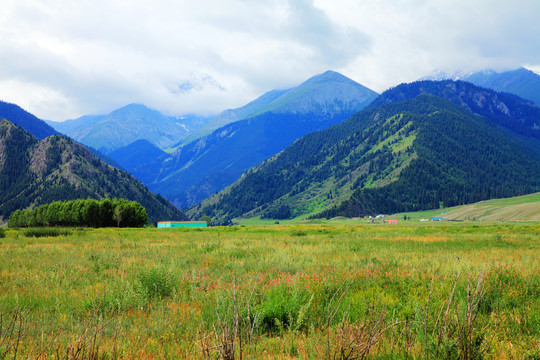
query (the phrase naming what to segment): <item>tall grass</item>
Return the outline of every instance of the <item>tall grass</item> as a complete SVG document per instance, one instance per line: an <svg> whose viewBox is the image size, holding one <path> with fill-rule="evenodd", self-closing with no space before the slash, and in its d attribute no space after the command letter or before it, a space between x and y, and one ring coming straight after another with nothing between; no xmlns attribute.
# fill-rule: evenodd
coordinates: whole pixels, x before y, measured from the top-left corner
<svg viewBox="0 0 540 360"><path fill-rule="evenodd" d="M440 224L436 226L300 226L209 228L204 231L139 229L96 229L40 240L24 236L24 230L10 230L0 244L0 311L6 320L21 310L24 315L23 330L18 338L17 357L35 357L37 345L42 358L64 356L67 350L87 342L84 352L110 358L277 358L286 357L347 359L360 358L509 358L518 354L532 358L538 355L540 326L540 225L504 225L496 226ZM9 358L14 357L11 345Z"/></svg>
<svg viewBox="0 0 540 360"><path fill-rule="evenodd" d="M41 227L34 228L28 228L23 230L24 236L29 237L34 237L38 238L41 237L48 237L67 236L72 234L71 230L64 228Z"/></svg>

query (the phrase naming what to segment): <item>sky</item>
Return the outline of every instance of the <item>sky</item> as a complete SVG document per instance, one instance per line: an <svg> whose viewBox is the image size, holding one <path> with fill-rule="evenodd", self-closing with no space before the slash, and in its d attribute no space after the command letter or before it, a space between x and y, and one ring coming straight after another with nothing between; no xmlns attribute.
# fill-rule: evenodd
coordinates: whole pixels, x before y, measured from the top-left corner
<svg viewBox="0 0 540 360"><path fill-rule="evenodd" d="M241 106L270 90L289 88L327 70L335 70L378 92L404 82L410 82L437 72L471 72L485 69L508 70L523 66L540 73L540 1L533 0L192 0L3 0L0 15L0 100L15 103L43 119L61 121L85 115L106 114L129 103L140 103L169 115L201 114L209 115Z"/></svg>

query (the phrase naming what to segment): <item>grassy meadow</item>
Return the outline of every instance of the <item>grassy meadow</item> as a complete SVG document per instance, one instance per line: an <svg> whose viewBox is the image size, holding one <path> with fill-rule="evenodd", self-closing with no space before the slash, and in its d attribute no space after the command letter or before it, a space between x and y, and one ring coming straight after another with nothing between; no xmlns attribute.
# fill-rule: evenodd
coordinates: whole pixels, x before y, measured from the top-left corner
<svg viewBox="0 0 540 360"><path fill-rule="evenodd" d="M257 226L197 229L72 229L32 231L9 229L0 235L0 359L22 358L189 359L325 359L375 358L380 359L540 359L540 225L536 223L514 224L474 224L452 223L401 225L344 225L330 222L325 224Z"/></svg>

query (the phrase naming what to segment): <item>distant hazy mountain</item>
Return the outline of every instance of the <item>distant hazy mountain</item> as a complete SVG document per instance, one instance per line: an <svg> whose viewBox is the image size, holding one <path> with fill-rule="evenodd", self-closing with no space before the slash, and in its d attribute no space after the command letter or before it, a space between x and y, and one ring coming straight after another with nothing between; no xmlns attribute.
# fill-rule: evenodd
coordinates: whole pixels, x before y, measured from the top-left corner
<svg viewBox="0 0 540 360"><path fill-rule="evenodd" d="M181 143L186 144L198 138L209 134L215 130L233 122L253 117L265 113L271 112L277 114L287 114L308 115L318 111L323 116L327 116L339 111L353 113L360 110L375 98L377 94L348 78L334 71L328 71L322 74L312 77L300 85L291 89L270 91L244 106L239 108L224 111L207 123L204 127L185 138Z"/></svg>
<svg viewBox="0 0 540 360"><path fill-rule="evenodd" d="M437 72L420 80L433 80L437 81L446 80L460 80L469 82L482 87L502 92L512 93L524 99L529 100L534 102L536 106L540 106L540 76L534 72L523 67L509 71L499 72L492 70L485 70L473 73L451 73Z"/></svg>
<svg viewBox="0 0 540 360"><path fill-rule="evenodd" d="M119 164L124 170L131 171L142 164L150 162L166 154L165 152L158 148L147 140L141 139L143 140L138 140L128 145L116 150L109 154L109 157Z"/></svg>
<svg viewBox="0 0 540 360"><path fill-rule="evenodd" d="M172 146L185 137L192 131L204 125L206 118L193 116L179 117L172 117L166 116L155 110L150 109L140 104L131 104L102 116L84 116L80 118L63 122L49 122L49 124L59 131L86 145L90 146L106 154L132 143L137 140L145 139L162 149Z"/></svg>
<svg viewBox="0 0 540 360"><path fill-rule="evenodd" d="M373 91L336 72L329 71L312 78L295 88L285 91L273 91L266 94L242 108L228 111L221 115L220 119L246 116L249 113L249 118L230 123L199 139L181 147L172 154L162 157L156 162L142 166L133 171L134 175L156 192L163 194L178 207L189 206L222 189L237 179L244 171L279 152L299 138L307 133L324 129L340 122L362 109L378 95Z"/></svg>
<svg viewBox="0 0 540 360"><path fill-rule="evenodd" d="M507 98L502 94L490 94L472 84L451 82L435 83L421 82L401 85L382 94L374 105L339 124L323 131L306 135L278 154L250 170L231 186L190 209L187 214L194 218L209 214L216 222L226 223L235 218L261 217L279 219L298 216L331 217L342 215L350 217L430 209L474 202L479 200L534 192L540 190L540 161L524 146L508 134L517 129L523 136L526 131L518 126L501 126L495 105L504 113L505 108L510 114L522 106L530 106L524 101L511 95ZM429 95L429 90L442 89L440 94L460 101L458 106L445 98ZM484 109L482 117L470 109ZM531 128L531 139L537 136ZM538 120L537 114L530 112L531 116Z"/></svg>
<svg viewBox="0 0 540 360"><path fill-rule="evenodd" d="M162 197L152 193L132 176L125 172L111 167L94 156L83 146L64 136L58 135L50 136L43 140L39 140L23 129L6 120L0 120L0 216L7 219L12 211L55 201L90 197L97 199L105 197L117 197L139 202L145 207L152 222L170 219L186 219L185 215Z"/></svg>
<svg viewBox="0 0 540 360"><path fill-rule="evenodd" d="M24 110L17 105L0 101L0 119L6 119L15 124L22 127L33 135L40 139L43 139L49 136L57 133L52 127L42 120Z"/></svg>
<svg viewBox="0 0 540 360"><path fill-rule="evenodd" d="M289 90L273 90L268 92L244 106L236 109L229 109L224 111L212 119L199 129L180 141L180 142L174 146L180 146L184 144L187 144L197 139L210 134L215 130L226 125L249 117L254 115L288 91Z"/></svg>
<svg viewBox="0 0 540 360"><path fill-rule="evenodd" d="M67 135L75 133L82 129L88 128L94 125L99 121L105 117L105 115L95 115L97 116L90 115L86 115L76 119L68 120L61 122L50 121L46 121L47 123L59 132Z"/></svg>
<svg viewBox="0 0 540 360"><path fill-rule="evenodd" d="M497 72L490 70L475 73L465 77L462 80L470 82L476 85L502 92L506 92L515 94L525 99L533 101L538 106L540 106L540 75L539 75L532 71L524 68L520 68L515 70L503 72Z"/></svg>

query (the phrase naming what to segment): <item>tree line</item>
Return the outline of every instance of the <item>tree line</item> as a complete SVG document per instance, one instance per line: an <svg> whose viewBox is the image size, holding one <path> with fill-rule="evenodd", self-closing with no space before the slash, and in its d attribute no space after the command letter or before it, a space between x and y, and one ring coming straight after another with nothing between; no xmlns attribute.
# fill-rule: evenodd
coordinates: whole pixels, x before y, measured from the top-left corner
<svg viewBox="0 0 540 360"><path fill-rule="evenodd" d="M88 198L68 201L57 201L39 206L33 209L17 210L11 213L8 223L8 227L31 227L54 226L107 227L142 227L148 223L148 216L144 207L137 202L123 199L113 199L105 198L98 200Z"/></svg>

